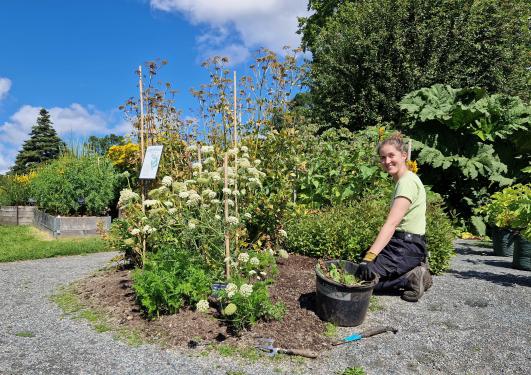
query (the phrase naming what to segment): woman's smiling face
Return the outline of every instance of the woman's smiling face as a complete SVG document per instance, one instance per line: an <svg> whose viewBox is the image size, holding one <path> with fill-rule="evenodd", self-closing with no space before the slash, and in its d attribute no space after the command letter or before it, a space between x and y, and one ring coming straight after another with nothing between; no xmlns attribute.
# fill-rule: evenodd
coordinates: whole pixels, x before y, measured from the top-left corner
<svg viewBox="0 0 531 375"><path fill-rule="evenodd" d="M403 171L407 170L406 163L407 154L404 152L400 152L394 145L390 144L385 144L379 149L380 158L380 162L385 171L394 177L398 177L399 173Z"/></svg>

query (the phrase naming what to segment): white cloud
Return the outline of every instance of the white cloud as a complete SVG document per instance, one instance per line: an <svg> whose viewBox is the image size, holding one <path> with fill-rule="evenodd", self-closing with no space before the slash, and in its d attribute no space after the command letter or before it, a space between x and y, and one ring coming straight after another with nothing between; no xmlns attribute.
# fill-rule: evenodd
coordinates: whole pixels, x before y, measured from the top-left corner
<svg viewBox="0 0 531 375"><path fill-rule="evenodd" d="M0 77L0 100L3 100L7 95L11 87L12 83L10 79L2 77Z"/></svg>
<svg viewBox="0 0 531 375"><path fill-rule="evenodd" d="M199 47L202 52L214 52L225 51L229 53L236 51L236 56L241 58L243 48L248 50L260 47L266 47L276 52L281 52L283 46L299 47L300 43L300 36L296 33L298 26L297 17L308 15L307 0L226 0L222 1L202 0L150 0L151 6L156 9L168 12L177 12L183 14L194 24L203 24L209 27L207 31L198 38ZM234 43L238 40L239 46ZM225 50L226 46L231 48Z"/></svg>
<svg viewBox="0 0 531 375"><path fill-rule="evenodd" d="M129 134L132 128L130 123L122 120L116 123L113 114L109 114L102 112L91 106L85 107L77 103L73 103L68 107L55 107L48 109L52 123L54 128L62 138L68 142L68 140L84 139L91 135L103 135L113 133L123 135ZM41 107L28 105L24 105L3 124L0 124L0 174L6 172L13 164L17 154L25 140L28 139L32 127L36 122Z"/></svg>

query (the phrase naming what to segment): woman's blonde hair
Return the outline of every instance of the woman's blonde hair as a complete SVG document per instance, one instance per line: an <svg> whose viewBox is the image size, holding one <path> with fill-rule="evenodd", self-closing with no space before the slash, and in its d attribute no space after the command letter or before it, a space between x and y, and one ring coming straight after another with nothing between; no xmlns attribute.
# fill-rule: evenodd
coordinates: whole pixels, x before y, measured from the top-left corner
<svg viewBox="0 0 531 375"><path fill-rule="evenodd" d="M402 134L398 131L394 133L394 134L378 143L377 152L379 154L381 148L385 145L391 145L395 147L399 152L407 152L407 149L405 143L404 143Z"/></svg>

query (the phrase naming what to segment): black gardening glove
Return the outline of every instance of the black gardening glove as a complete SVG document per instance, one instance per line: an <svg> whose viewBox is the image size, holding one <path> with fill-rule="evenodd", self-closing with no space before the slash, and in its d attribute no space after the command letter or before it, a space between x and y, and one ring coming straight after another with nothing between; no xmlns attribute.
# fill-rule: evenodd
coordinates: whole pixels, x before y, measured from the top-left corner
<svg viewBox="0 0 531 375"><path fill-rule="evenodd" d="M360 279L367 281L372 280L376 276L374 272L369 267L367 262L363 261L359 264L356 274Z"/></svg>
<svg viewBox="0 0 531 375"><path fill-rule="evenodd" d="M368 264L376 259L377 255L369 251L366 254L362 261L359 265L356 274L359 278L366 281L373 280L376 276L376 274L372 271L368 265Z"/></svg>

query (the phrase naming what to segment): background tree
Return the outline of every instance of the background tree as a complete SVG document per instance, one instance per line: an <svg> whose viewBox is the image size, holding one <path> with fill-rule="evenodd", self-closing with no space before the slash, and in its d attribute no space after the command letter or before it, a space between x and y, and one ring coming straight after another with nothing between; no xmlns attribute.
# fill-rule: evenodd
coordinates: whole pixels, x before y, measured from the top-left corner
<svg viewBox="0 0 531 375"><path fill-rule="evenodd" d="M97 154L102 156L106 154L111 146L118 145L125 145L125 137L113 134L109 134L102 137L90 136L88 139L87 145L89 149Z"/></svg>
<svg viewBox="0 0 531 375"><path fill-rule="evenodd" d="M37 119L37 123L32 128L29 139L24 142L22 149L18 154L15 161L15 164L10 171L15 174L25 174L37 165L48 160L55 159L59 156L61 149L65 149L65 143L60 139L52 125L48 111L42 108Z"/></svg>
<svg viewBox="0 0 531 375"><path fill-rule="evenodd" d="M531 41L527 18L531 11L531 3L524 0L443 0L435 2L426 0L368 0L364 1L346 0L311 0L308 7L316 13L301 21L300 31L303 36L303 46L313 54L310 83L314 114L329 126L345 126L351 129L363 128L380 120L396 121L401 117L397 103L408 92L438 83L448 84L454 87L481 87L492 93L503 93L520 97L525 100L529 99L531 71L527 69L531 64L528 49Z"/></svg>

